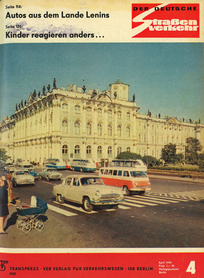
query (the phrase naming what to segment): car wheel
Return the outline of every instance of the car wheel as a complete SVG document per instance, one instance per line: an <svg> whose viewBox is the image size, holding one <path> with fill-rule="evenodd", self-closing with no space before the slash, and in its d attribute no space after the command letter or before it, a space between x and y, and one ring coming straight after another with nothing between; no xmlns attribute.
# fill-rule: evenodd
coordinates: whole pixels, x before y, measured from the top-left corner
<svg viewBox="0 0 204 278"><path fill-rule="evenodd" d="M144 195L145 193L145 191L139 191L139 195Z"/></svg>
<svg viewBox="0 0 204 278"><path fill-rule="evenodd" d="M47 175L46 179L49 181L49 177Z"/></svg>
<svg viewBox="0 0 204 278"><path fill-rule="evenodd" d="M57 195L56 197L56 201L60 203L64 203L64 199L61 195Z"/></svg>
<svg viewBox="0 0 204 278"><path fill-rule="evenodd" d="M85 197L83 200L83 207L85 211L89 212L93 210L93 206L91 205L90 200L88 197Z"/></svg>
<svg viewBox="0 0 204 278"><path fill-rule="evenodd" d="M130 195L130 193L127 186L125 185L123 186L123 190L125 193L125 195Z"/></svg>

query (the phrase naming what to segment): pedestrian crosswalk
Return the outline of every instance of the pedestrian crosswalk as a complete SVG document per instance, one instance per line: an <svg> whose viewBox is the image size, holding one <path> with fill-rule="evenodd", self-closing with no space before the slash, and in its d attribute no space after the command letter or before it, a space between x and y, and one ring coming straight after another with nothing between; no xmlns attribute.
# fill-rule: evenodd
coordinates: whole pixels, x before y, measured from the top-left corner
<svg viewBox="0 0 204 278"><path fill-rule="evenodd" d="M159 194L154 193L152 194L148 194L144 196L139 195L125 196L125 201L120 203L118 207L118 209L125 210L136 208L154 207L160 205L167 205L181 203L179 202L199 201L199 198L195 197L190 197L182 196L175 194L165 194L167 193ZM97 209L90 212L85 211L81 206L78 206L73 204L65 203L61 204L55 201L54 201L52 205L48 203L48 208L52 211L69 217L70 216L75 216L79 214L79 213L92 214L96 214L98 213ZM108 209L110 210L105 210L108 211L114 211L117 209Z"/></svg>

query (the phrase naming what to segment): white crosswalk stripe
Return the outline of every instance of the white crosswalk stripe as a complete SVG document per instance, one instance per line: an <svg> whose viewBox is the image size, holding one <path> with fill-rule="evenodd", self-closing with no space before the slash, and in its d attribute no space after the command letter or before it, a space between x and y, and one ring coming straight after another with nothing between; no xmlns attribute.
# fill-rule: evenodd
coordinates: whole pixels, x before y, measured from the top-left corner
<svg viewBox="0 0 204 278"><path fill-rule="evenodd" d="M82 207L78 207L73 205L70 205L65 203L60 205L62 205L62 206L70 208L84 213L90 214L97 213L97 211L94 211L88 212L84 210L83 209ZM53 202L58 204L60 203L57 202Z"/></svg>
<svg viewBox="0 0 204 278"><path fill-rule="evenodd" d="M58 213L62 214L66 216L74 216L78 214L67 211L63 209L57 208L59 207L53 206L48 204L48 209L49 209Z"/></svg>
<svg viewBox="0 0 204 278"><path fill-rule="evenodd" d="M124 199L127 200L128 200L128 205L130 205L129 201L130 202L132 203L130 204L135 203L144 205L155 206L158 204L151 203L146 201L147 202L143 201L142 201L130 198L131 197L128 197Z"/></svg>
<svg viewBox="0 0 204 278"><path fill-rule="evenodd" d="M167 202L164 200L156 200L155 198L153 199L146 197L136 197L135 200L142 200L146 201L147 200L152 203L161 204L169 204L169 202ZM179 203L177 201L173 201L175 203Z"/></svg>
<svg viewBox="0 0 204 278"><path fill-rule="evenodd" d="M193 200L195 201L195 198L188 197L169 194L162 194L166 196L165 197L160 195L151 195L143 196L139 195L129 196L125 196L125 201L119 204L118 209L127 210L132 208L130 207L140 208L149 207L147 206L167 205L172 203L175 204L181 202L187 202ZM74 216L78 215L78 211L79 213L92 214L96 214L98 213L97 209L95 212L94 210L90 212L85 211L82 207L77 206L66 203L61 204L55 201L53 203L65 208L60 208L52 205L48 205L48 208L51 210L64 215L67 216ZM105 211L109 212L110 211L116 211L116 209L106 209ZM76 213L69 211L65 209L70 209L73 211L76 211Z"/></svg>

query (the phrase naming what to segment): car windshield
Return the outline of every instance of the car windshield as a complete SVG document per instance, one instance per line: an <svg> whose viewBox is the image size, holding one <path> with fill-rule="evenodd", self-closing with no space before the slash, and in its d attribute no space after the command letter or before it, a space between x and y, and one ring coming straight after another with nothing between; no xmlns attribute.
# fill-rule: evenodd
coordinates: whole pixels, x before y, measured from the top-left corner
<svg viewBox="0 0 204 278"><path fill-rule="evenodd" d="M104 184L101 178L95 177L91 177L87 178L83 178L81 179L81 183L83 186L88 185L102 185Z"/></svg>
<svg viewBox="0 0 204 278"><path fill-rule="evenodd" d="M133 177L146 177L146 176L145 172L141 171L130 171L130 175Z"/></svg>
<svg viewBox="0 0 204 278"><path fill-rule="evenodd" d="M56 169L47 169L48 172L58 171Z"/></svg>
<svg viewBox="0 0 204 278"><path fill-rule="evenodd" d="M23 171L19 171L21 172L16 172L16 175L28 175L30 173Z"/></svg>

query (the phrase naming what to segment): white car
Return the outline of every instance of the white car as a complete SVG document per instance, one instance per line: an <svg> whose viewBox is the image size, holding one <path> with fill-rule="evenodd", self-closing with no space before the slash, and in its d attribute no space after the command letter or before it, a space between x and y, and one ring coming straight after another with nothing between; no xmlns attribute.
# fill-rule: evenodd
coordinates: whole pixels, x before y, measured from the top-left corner
<svg viewBox="0 0 204 278"><path fill-rule="evenodd" d="M82 204L85 211L91 211L94 206L99 206L111 208L116 208L120 202L124 201L124 197L123 192L121 189L110 186L105 185L100 177L94 176L87 176L72 175L67 177L63 180L62 184L56 185L53 188L53 193L56 197L56 200L62 204L65 200L70 201L76 203Z"/></svg>
<svg viewBox="0 0 204 278"><path fill-rule="evenodd" d="M30 172L22 170L21 170L17 170L13 172L11 180L12 180L14 186L20 185L24 185L28 184L35 185L35 180L33 176L28 173Z"/></svg>
<svg viewBox="0 0 204 278"><path fill-rule="evenodd" d="M39 171L39 176L41 179L44 178L48 180L52 179L56 179L61 180L62 178L62 174L58 172L57 171L55 168L44 168L40 173Z"/></svg>

